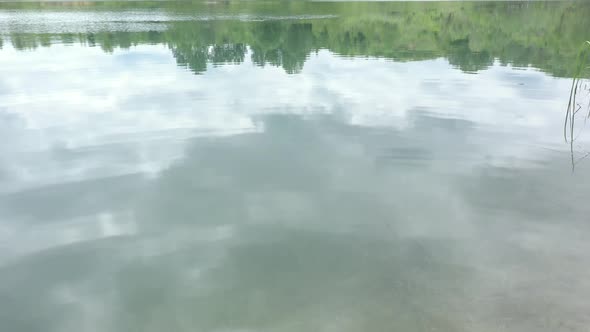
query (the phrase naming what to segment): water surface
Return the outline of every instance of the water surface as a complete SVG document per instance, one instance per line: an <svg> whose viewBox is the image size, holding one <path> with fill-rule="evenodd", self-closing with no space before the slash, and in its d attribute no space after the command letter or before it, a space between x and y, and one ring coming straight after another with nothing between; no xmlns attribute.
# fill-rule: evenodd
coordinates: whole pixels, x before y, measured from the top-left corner
<svg viewBox="0 0 590 332"><path fill-rule="evenodd" d="M575 57L590 28L590 4L583 2L503 2L399 3L231 1L227 2L114 2L0 3L0 326L7 331L470 331L586 331L590 323L590 204L590 162L580 161L572 174L570 146L563 142L563 123ZM575 161L590 150L590 144L582 129L574 150Z"/></svg>

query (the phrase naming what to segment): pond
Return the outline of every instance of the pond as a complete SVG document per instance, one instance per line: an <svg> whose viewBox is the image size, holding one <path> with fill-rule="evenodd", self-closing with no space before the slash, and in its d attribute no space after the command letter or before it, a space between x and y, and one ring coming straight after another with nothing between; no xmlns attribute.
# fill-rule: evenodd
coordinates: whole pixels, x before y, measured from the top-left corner
<svg viewBox="0 0 590 332"><path fill-rule="evenodd" d="M590 321L590 161L583 160L590 148L589 129L579 128L575 147L564 142L564 118L578 54L590 30L590 2L374 2L229 0L223 1L0 2L0 326L10 332L58 331L381 332L587 331Z"/></svg>

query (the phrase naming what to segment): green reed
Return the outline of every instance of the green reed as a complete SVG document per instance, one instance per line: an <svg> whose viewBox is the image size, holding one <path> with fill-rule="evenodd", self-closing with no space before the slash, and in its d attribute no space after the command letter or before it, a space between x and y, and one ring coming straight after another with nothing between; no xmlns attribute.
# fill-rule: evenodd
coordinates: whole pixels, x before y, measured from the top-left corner
<svg viewBox="0 0 590 332"><path fill-rule="evenodd" d="M576 115L581 111L586 113L584 116L584 124L590 116L590 98L587 96L590 95L590 89L588 77L588 69L590 69L588 62L590 55L590 41L586 41L580 51L578 55L570 92L564 125L564 138L566 142L570 144L572 170L574 170L576 163L590 155L590 153L585 154L584 156L576 160L574 154L574 142L579 137L575 134L575 130ZM588 104L583 105L584 100L588 100ZM586 92L586 98L580 100Z"/></svg>

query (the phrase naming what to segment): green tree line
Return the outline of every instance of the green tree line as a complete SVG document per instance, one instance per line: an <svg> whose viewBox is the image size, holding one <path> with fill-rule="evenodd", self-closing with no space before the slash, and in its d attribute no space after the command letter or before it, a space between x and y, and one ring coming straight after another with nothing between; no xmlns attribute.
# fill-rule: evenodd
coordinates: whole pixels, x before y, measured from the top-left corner
<svg viewBox="0 0 590 332"><path fill-rule="evenodd" d="M77 43L100 47L106 52L141 44L165 44L170 48L179 65L186 66L196 73L205 71L208 63L239 63L244 61L250 46L252 61L259 65L282 66L289 74L300 71L310 54L324 48L343 56L361 56L386 58L398 61L410 61L445 57L453 65L465 71L472 72L488 68L496 59L502 64L536 67L555 76L571 77L580 43L588 38L587 34L590 29L590 2L494 2L360 3L352 2L324 3L289 1L268 2L224 2L213 4L186 2L105 2L68 5L69 10L126 10L132 8L158 8L172 15L184 15L186 19L166 22L167 29L141 32L107 31L91 33L82 31L74 34L32 34L15 31L8 34L12 45L20 50L60 43ZM62 4L21 3L11 5L26 10L32 9L53 10ZM212 20L195 20L190 17L220 17Z"/></svg>

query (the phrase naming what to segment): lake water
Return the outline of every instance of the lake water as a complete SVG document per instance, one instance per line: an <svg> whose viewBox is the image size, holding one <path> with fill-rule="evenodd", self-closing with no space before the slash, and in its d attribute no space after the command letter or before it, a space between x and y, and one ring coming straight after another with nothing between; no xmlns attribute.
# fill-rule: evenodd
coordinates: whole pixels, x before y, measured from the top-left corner
<svg viewBox="0 0 590 332"><path fill-rule="evenodd" d="M564 142L563 125L576 57L590 30L590 2L375 2L234 1L202 2L0 2L0 330L8 332L51 331L380 332L387 331L498 332L589 331L590 315L590 161L582 159L590 149L590 134L581 121L574 147Z"/></svg>

